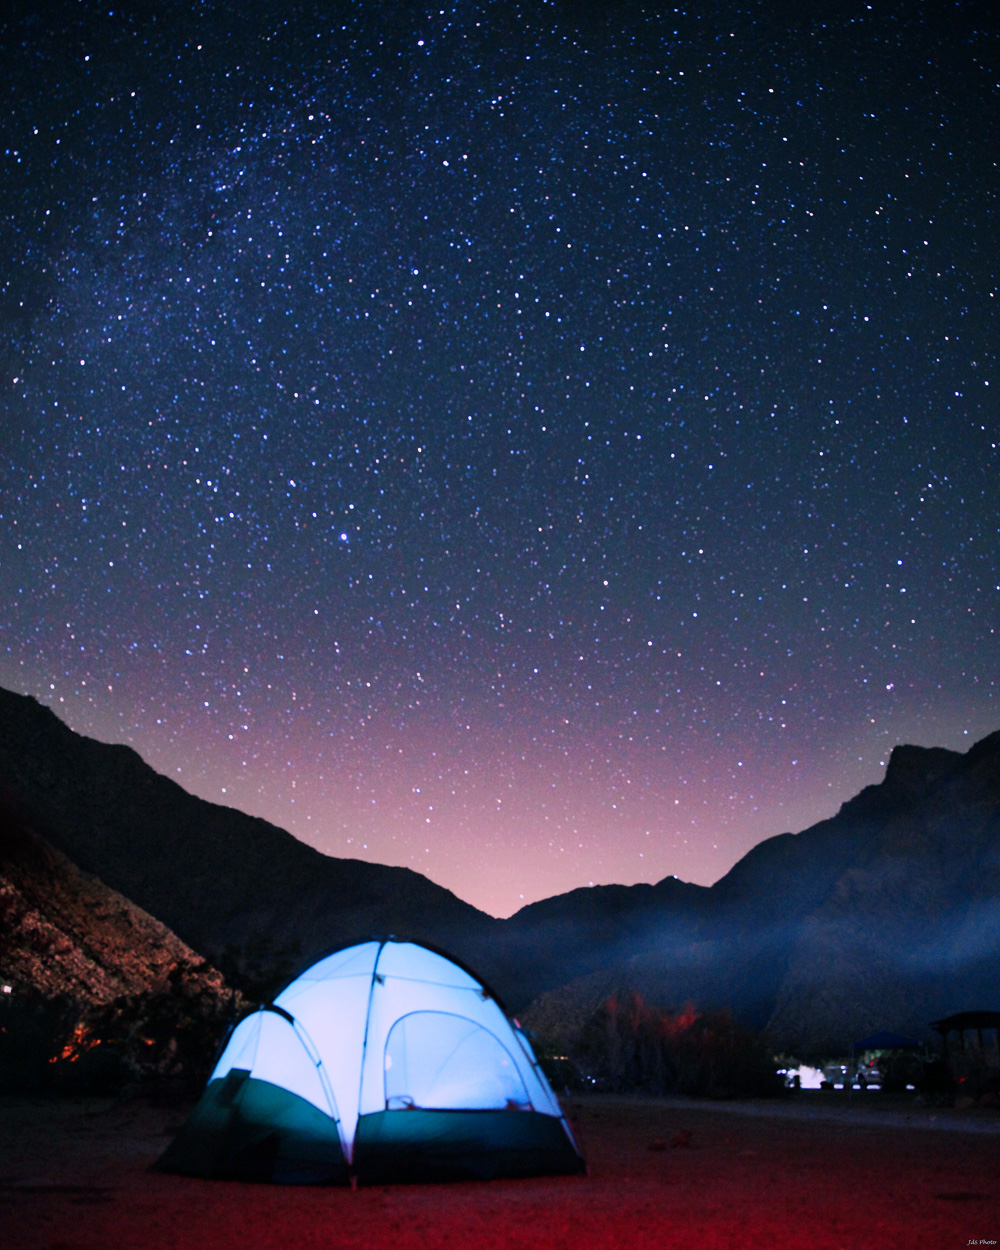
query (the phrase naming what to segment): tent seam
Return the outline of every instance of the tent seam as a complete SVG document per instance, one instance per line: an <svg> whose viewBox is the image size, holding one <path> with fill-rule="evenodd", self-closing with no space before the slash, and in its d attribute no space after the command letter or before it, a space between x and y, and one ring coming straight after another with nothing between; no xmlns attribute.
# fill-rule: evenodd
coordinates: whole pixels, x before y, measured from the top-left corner
<svg viewBox="0 0 1000 1250"><path fill-rule="evenodd" d="M358 1094L358 1122L361 1117L362 1098L365 1082L367 1051L371 1011L375 987L378 982L378 964L388 939L381 939L375 958L373 962L365 1020L365 1028L362 1042ZM354 1149L357 1136L357 1123L351 1142L350 1157L348 1161L353 1173Z"/></svg>

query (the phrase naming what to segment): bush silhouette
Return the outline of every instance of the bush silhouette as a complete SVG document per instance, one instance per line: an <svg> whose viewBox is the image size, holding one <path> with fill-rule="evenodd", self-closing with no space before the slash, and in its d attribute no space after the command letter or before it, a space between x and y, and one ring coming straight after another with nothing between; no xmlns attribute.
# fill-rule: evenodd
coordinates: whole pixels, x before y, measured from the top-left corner
<svg viewBox="0 0 1000 1250"><path fill-rule="evenodd" d="M244 1005L239 995L218 992L186 977L186 967L177 967L163 988L118 998L107 1005L82 1005L70 998L50 1000L20 996L5 1004L0 1014L0 1090L12 1092L44 1091L116 1095L126 1089L149 1088L165 1084L193 1093L203 1088L229 1026Z"/></svg>
<svg viewBox="0 0 1000 1250"><path fill-rule="evenodd" d="M730 1011L696 1011L690 1003L679 1013L650 1006L637 993L609 997L585 1024L573 1053L577 1063L599 1086L613 1092L642 1092L661 1095L673 1093L709 1097L728 1097L777 1094L782 1089L774 1061L760 1035L733 1022Z"/></svg>

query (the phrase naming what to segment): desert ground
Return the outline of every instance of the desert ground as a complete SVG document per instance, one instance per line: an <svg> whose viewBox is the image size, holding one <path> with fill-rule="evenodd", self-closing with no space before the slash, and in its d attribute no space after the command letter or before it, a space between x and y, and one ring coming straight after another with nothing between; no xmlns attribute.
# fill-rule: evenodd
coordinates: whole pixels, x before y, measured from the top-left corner
<svg viewBox="0 0 1000 1250"><path fill-rule="evenodd" d="M183 1121L187 1107L140 1100L0 1098L0 1246L8 1250L268 1250L273 1247L390 1250L521 1247L567 1250L643 1249L766 1250L939 1250L1000 1243L1000 1111L921 1108L908 1102L802 1093L788 1100L718 1104L596 1095L567 1100L566 1110L589 1165L586 1177L350 1189L270 1186L191 1180L147 1170Z"/></svg>

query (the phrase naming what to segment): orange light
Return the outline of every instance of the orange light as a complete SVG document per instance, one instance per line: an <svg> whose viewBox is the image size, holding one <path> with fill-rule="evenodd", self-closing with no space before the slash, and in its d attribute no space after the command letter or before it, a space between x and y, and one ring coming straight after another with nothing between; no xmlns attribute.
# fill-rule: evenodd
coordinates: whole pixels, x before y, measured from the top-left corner
<svg viewBox="0 0 1000 1250"><path fill-rule="evenodd" d="M61 1061L76 1062L82 1054L101 1044L101 1039L93 1036L85 1024L78 1023L59 1054L50 1058L49 1063L53 1064Z"/></svg>

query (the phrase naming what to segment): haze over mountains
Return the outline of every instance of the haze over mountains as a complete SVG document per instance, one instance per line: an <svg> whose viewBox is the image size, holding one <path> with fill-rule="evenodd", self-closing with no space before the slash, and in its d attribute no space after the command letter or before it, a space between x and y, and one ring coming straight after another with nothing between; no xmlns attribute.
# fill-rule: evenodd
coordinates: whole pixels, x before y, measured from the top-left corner
<svg viewBox="0 0 1000 1250"><path fill-rule="evenodd" d="M1000 731L963 754L935 748L896 747L881 785L869 786L831 818L801 833L780 835L758 845L711 888L667 878L655 885L588 887L530 905L506 920L493 919L412 870L326 857L265 821L198 799L147 766L134 751L78 736L32 698L0 690L0 793L9 810L64 855L166 925L198 954L215 961L228 944L244 945L258 934L281 946L299 942L304 962L344 942L387 932L434 942L478 969L510 1007L553 1036L615 989L634 988L663 1005L729 1006L740 1020L767 1031L776 1046L801 1053L839 1047L878 1027L925 1034L928 1021L961 1009L1000 1007Z"/></svg>

